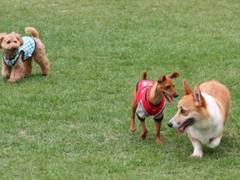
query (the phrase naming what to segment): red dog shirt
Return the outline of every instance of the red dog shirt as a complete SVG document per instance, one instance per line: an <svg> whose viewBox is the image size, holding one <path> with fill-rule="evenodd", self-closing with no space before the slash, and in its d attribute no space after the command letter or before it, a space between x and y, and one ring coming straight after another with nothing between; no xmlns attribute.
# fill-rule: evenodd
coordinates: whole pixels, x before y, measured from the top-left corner
<svg viewBox="0 0 240 180"><path fill-rule="evenodd" d="M159 105L154 105L149 102L147 98L148 98L148 94L150 93L150 90L153 85L153 81L147 80L140 80L137 84L136 91L136 95L135 104L137 104L137 107L136 112L139 118L143 120L144 119L149 116L154 116L154 119L157 120L161 119L163 116L163 111L166 105L166 100L164 96L163 97L160 102Z"/></svg>

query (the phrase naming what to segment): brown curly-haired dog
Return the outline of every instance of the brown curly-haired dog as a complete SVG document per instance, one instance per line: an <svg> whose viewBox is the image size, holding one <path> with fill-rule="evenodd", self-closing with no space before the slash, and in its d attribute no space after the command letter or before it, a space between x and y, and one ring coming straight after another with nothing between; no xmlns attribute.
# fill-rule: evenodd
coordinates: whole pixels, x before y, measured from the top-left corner
<svg viewBox="0 0 240 180"><path fill-rule="evenodd" d="M3 50L2 76L8 78L8 82L15 82L19 80L23 77L27 77L31 74L32 68L32 58L39 65L41 69L42 75L48 75L49 67L49 61L46 54L44 45L39 38L39 33L35 28L31 27L26 27L25 32L31 36L25 36L21 37L18 33L12 32L8 34L4 33L0 33L0 46Z"/></svg>

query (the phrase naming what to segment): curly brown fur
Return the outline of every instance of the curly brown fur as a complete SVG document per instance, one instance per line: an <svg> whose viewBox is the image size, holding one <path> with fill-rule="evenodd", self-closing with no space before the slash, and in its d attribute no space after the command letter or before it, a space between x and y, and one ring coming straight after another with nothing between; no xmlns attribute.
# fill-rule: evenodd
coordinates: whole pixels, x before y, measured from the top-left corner
<svg viewBox="0 0 240 180"><path fill-rule="evenodd" d="M34 39L36 44L36 48L34 52L32 57L23 62L23 58L21 54L16 63L11 67L7 65L3 62L2 65L2 76L8 78L9 83L10 82L15 82L19 80L24 77L28 77L31 73L32 69L32 59L34 59L36 63L40 66L42 74L43 75L48 75L49 67L49 61L46 54L44 45L40 39L39 38L39 34L37 30L35 28L31 27L26 27L24 31ZM18 50L19 47L23 44L23 40L19 34L15 32L12 32L8 34L4 33L0 33L0 46L3 50L4 56L7 58L13 58Z"/></svg>

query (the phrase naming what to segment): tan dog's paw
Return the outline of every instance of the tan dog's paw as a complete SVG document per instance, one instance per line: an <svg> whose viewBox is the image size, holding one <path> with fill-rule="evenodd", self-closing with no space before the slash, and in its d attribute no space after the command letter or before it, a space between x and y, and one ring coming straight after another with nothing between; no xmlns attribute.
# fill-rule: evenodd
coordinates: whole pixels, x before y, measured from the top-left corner
<svg viewBox="0 0 240 180"><path fill-rule="evenodd" d="M142 132L140 136L140 140L144 140L145 139L147 135L147 131L143 132Z"/></svg>
<svg viewBox="0 0 240 180"><path fill-rule="evenodd" d="M134 133L136 130L136 128L134 127L130 127L130 131Z"/></svg>
<svg viewBox="0 0 240 180"><path fill-rule="evenodd" d="M156 140L156 144L161 145L159 144L163 144L163 140L162 142L160 138L157 138Z"/></svg>

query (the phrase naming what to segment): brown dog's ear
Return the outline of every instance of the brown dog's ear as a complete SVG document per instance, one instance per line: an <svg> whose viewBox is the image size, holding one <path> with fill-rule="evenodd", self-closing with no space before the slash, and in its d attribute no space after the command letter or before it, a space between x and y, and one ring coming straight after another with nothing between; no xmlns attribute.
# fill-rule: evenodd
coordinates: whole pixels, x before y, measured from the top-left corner
<svg viewBox="0 0 240 180"><path fill-rule="evenodd" d="M16 35L16 37L20 43L20 45L23 45L23 41L20 34L14 32Z"/></svg>
<svg viewBox="0 0 240 180"><path fill-rule="evenodd" d="M205 101L201 93L199 86L197 86L194 91L193 96L194 102L196 106L205 106Z"/></svg>
<svg viewBox="0 0 240 180"><path fill-rule="evenodd" d="M4 33L0 33L0 47L1 49L1 44L6 34Z"/></svg>
<svg viewBox="0 0 240 180"><path fill-rule="evenodd" d="M190 86L186 80L184 80L183 83L183 87L185 95L187 95L192 94L192 90Z"/></svg>
<svg viewBox="0 0 240 180"><path fill-rule="evenodd" d="M160 77L159 76L158 83L162 83L162 82L166 81L166 76L165 75Z"/></svg>
<svg viewBox="0 0 240 180"><path fill-rule="evenodd" d="M21 46L23 43L23 39L22 41L21 35L15 32L11 32L12 35L15 36L20 43Z"/></svg>
<svg viewBox="0 0 240 180"><path fill-rule="evenodd" d="M181 75L177 72L174 72L170 75L169 76L171 79L179 77Z"/></svg>

